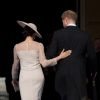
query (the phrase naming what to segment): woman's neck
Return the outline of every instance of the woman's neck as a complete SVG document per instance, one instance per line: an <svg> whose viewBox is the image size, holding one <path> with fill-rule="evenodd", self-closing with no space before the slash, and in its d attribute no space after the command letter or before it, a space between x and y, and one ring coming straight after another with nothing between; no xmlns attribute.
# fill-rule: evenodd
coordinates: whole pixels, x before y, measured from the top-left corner
<svg viewBox="0 0 100 100"><path fill-rule="evenodd" d="M27 36L25 40L27 42L32 42L33 40L33 38L31 36Z"/></svg>

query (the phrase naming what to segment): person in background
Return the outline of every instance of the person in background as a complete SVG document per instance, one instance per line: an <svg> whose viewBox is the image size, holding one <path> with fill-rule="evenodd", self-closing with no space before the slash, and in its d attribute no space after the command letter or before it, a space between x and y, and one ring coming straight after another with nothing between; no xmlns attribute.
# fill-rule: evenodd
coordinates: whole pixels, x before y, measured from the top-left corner
<svg viewBox="0 0 100 100"><path fill-rule="evenodd" d="M100 74L100 38L96 38L94 42L94 46L96 51L97 61L98 65L97 70L97 76L95 82L96 83L97 95L98 100L100 100L100 76L99 78Z"/></svg>

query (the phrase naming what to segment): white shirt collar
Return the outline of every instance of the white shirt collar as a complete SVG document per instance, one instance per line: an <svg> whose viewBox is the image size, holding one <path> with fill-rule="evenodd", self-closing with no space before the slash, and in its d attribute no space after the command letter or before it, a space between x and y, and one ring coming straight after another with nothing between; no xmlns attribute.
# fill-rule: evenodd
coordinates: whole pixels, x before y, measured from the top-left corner
<svg viewBox="0 0 100 100"><path fill-rule="evenodd" d="M66 26L76 26L76 24L72 23L71 23Z"/></svg>

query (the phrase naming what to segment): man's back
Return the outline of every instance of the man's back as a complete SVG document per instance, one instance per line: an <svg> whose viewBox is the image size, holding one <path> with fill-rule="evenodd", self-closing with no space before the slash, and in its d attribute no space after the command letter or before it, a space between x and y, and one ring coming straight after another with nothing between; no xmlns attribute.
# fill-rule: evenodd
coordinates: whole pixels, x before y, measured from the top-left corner
<svg viewBox="0 0 100 100"><path fill-rule="evenodd" d="M57 48L60 53L60 51L63 47L65 50L71 49L72 51L72 55L75 56L82 56L85 51L83 51L87 48L85 48L88 42L88 35L84 32L80 31L80 29L78 27L74 26L70 26L68 27L63 29L59 31L55 32L55 36L57 40L58 45L57 43L58 48Z"/></svg>
<svg viewBox="0 0 100 100"><path fill-rule="evenodd" d="M53 37L51 45L49 51L49 58L50 56L52 57L58 54L64 48L66 50L72 50L72 54L68 57L66 59L62 60L58 63L57 69L55 82L56 90L62 94L67 93L69 96L70 99L73 96L73 98L76 97L76 100L78 100L78 96L82 97L86 95L86 86L85 88L86 82L86 57L89 58L89 61L92 70L91 71L95 69L91 65L93 65L94 66L95 62L94 60L95 56L94 50L90 41L88 34L82 31L76 26L69 26L65 28L57 31L54 33L54 37ZM71 94L72 92L73 94L72 96ZM75 92L76 90L78 92ZM74 89L75 91L73 91Z"/></svg>

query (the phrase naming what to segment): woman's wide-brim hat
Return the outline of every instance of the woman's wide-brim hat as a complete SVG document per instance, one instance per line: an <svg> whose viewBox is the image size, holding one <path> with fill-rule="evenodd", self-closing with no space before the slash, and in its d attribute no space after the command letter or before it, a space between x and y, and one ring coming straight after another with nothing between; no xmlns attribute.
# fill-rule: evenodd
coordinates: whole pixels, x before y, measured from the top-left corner
<svg viewBox="0 0 100 100"><path fill-rule="evenodd" d="M35 31L37 37L42 38L41 34L37 31L37 26L35 24L31 23L27 23L23 21L19 21L18 19L17 23L23 28L25 28L27 26L33 30L34 31Z"/></svg>

